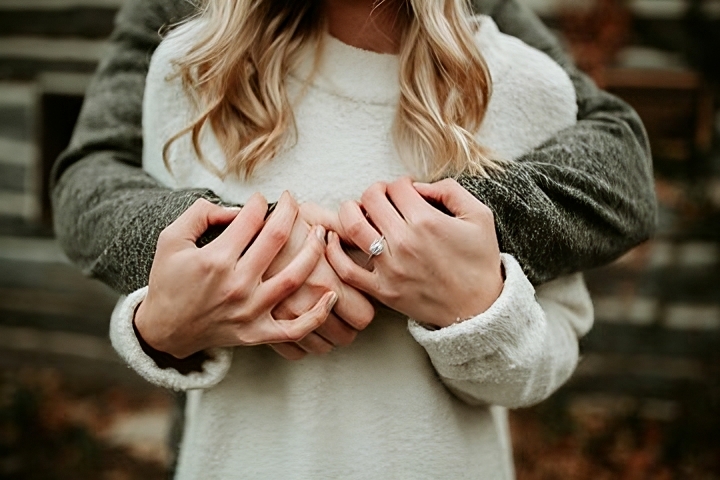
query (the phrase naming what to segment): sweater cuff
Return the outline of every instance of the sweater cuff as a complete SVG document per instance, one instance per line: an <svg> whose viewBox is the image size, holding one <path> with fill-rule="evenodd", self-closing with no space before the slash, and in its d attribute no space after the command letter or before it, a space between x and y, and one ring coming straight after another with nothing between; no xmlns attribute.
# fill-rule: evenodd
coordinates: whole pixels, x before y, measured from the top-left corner
<svg viewBox="0 0 720 480"><path fill-rule="evenodd" d="M425 348L438 373L444 377L459 380L468 380L477 379L478 369L484 370L497 362L520 367L532 358L536 358L541 353L546 325L544 312L536 300L534 288L525 275L517 261L511 255L501 254L501 260L505 269L506 277L503 289L499 297L487 311L468 320L437 330L430 331L413 320L409 320L409 330L417 342Z"/></svg>
<svg viewBox="0 0 720 480"><path fill-rule="evenodd" d="M207 350L207 360L203 361L201 371L184 374L172 367L162 368L149 356L145 352L135 332L133 319L137 308L147 295L148 287L144 287L119 300L112 314L110 325L110 339L113 346L118 353L128 364L132 368L146 380L159 386L179 391L195 389L205 389L215 386L223 379L230 367L232 359L232 348L216 348Z"/></svg>

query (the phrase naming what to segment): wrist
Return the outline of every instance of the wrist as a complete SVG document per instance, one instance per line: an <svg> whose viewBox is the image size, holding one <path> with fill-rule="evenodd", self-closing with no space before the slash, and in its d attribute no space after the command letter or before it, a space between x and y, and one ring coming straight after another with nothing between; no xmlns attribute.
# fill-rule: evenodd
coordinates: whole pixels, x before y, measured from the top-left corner
<svg viewBox="0 0 720 480"><path fill-rule="evenodd" d="M133 330L140 346L144 353L153 360L158 367L162 369L172 368L184 375L195 372L202 372L204 362L212 358L206 352L201 351L182 359L180 359L167 352L157 349L148 342L138 326L138 319L145 318L141 312L143 305L147 303L144 301L137 307L133 321Z"/></svg>
<svg viewBox="0 0 720 480"><path fill-rule="evenodd" d="M499 261L499 267L493 275L487 277L485 281L481 282L483 286L481 294L468 299L468 302L463 302L453 316L448 318L443 322L436 323L436 327L443 328L456 324L465 322L485 313L499 298L503 290L506 277L504 265Z"/></svg>

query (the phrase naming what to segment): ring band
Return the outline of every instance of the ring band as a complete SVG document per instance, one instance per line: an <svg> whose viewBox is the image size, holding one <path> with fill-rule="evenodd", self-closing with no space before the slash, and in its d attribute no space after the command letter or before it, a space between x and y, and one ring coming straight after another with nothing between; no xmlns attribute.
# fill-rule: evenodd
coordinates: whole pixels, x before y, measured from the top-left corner
<svg viewBox="0 0 720 480"><path fill-rule="evenodd" d="M369 248L369 252L371 256L378 256L383 253L385 248L384 243L385 237L383 235L372 243Z"/></svg>

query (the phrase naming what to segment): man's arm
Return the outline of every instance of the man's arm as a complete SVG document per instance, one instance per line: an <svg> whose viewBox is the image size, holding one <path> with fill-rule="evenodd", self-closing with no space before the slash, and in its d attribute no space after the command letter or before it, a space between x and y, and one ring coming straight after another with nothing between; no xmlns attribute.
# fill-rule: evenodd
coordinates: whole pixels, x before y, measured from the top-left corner
<svg viewBox="0 0 720 480"><path fill-rule="evenodd" d="M60 243L72 261L87 274L97 278L122 293L129 293L147 284L159 233L200 197L217 202L217 197L208 190L172 191L161 185L141 169L142 155L142 101L146 76L151 55L160 41L160 29L189 15L193 10L190 2L167 0L129 0L119 13L111 40L113 51L101 64L90 87L70 145L55 164L52 175L55 230Z"/></svg>
<svg viewBox="0 0 720 480"><path fill-rule="evenodd" d="M576 89L578 108L578 123L556 135L543 145L508 166L505 171L490 178L462 177L459 182L494 211L501 250L515 256L532 282L538 284L565 274L598 266L607 263L649 237L655 228L656 210L651 154L643 125L634 110L621 100L601 90L585 75L577 70L556 39L535 15L518 0L475 0L475 6L478 11L490 14L501 30L548 54L568 72Z"/></svg>
<svg viewBox="0 0 720 480"><path fill-rule="evenodd" d="M144 82L152 52L161 40L157 30L192 13L190 3L179 0L129 0L120 13L112 40L114 51L101 65L88 94L71 145L55 164L53 191L56 234L69 257L87 273L125 294L147 285L159 233L200 197L217 202L217 197L208 190L171 191L141 171L142 145L141 117ZM589 83L590 96L579 89L578 97L596 99L580 101L583 118L592 114L596 117L566 131L510 169L499 179L462 178L463 185L494 210L502 251L515 254L533 281L540 282L565 272L591 267L615 257L648 236L655 220L649 160L641 124L630 108L610 97L617 104L597 101L606 97ZM542 49L555 42L535 17L512 0L482 10L493 13L500 28ZM606 171L607 155L612 155L610 162L624 165L624 170ZM538 230L529 232L524 228L530 219L543 220L531 222Z"/></svg>

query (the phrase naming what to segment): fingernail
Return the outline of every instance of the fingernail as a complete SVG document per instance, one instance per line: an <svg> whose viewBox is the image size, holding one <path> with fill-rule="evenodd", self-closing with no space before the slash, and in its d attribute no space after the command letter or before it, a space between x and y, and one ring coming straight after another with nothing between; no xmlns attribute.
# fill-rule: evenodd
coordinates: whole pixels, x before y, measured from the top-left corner
<svg viewBox="0 0 720 480"><path fill-rule="evenodd" d="M236 206L226 206L225 209L231 211L238 211L238 212L242 210L242 207Z"/></svg>
<svg viewBox="0 0 720 480"><path fill-rule="evenodd" d="M326 244L325 238L326 232L324 227L322 226L316 226L315 229L315 233L318 239L324 244Z"/></svg>
<svg viewBox="0 0 720 480"><path fill-rule="evenodd" d="M333 309L338 300L338 296L337 293L333 292L328 302L327 310L330 311Z"/></svg>

